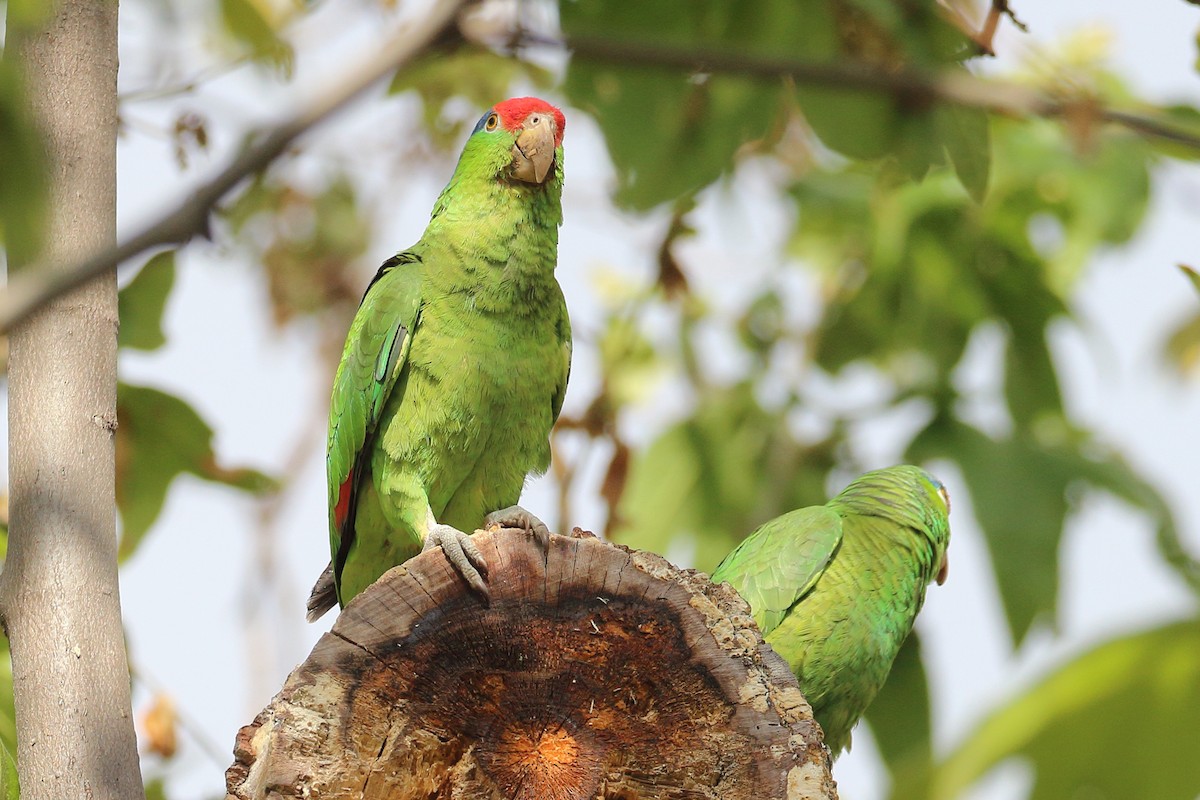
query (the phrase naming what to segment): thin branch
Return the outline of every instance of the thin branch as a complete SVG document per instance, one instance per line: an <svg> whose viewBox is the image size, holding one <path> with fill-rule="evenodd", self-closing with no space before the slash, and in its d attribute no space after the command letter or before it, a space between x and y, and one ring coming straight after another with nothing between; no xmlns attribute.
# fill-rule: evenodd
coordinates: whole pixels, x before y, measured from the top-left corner
<svg viewBox="0 0 1200 800"><path fill-rule="evenodd" d="M1089 96L1058 98L1026 86L982 79L963 71L936 73L909 67L887 71L864 63L848 62L810 62L704 49L684 49L588 37L573 37L568 41L529 37L526 43L567 48L580 58L623 66L655 66L693 72L741 75L761 79L791 78L800 84L889 93L916 107L941 102L985 110L1002 116L1063 118L1084 110L1096 121L1119 124L1145 136L1179 143L1200 151L1200 134L1133 112L1105 107Z"/></svg>
<svg viewBox="0 0 1200 800"><path fill-rule="evenodd" d="M81 262L63 267L53 264L35 264L11 276L7 289L0 295L0 332L7 332L43 304L133 257L152 248L183 244L198 234L207 234L209 213L225 195L248 176L258 173L284 152L298 137L342 108L369 88L418 56L450 26L465 0L445 0L435 5L425 16L405 28L371 58L347 72L341 82L316 96L293 116L251 138L252 143L232 160L220 173L196 189L189 198L124 241Z"/></svg>
<svg viewBox="0 0 1200 800"><path fill-rule="evenodd" d="M690 72L733 74L762 79L790 78L801 84L887 93L912 106L948 103L1012 117L1079 118L1117 124L1147 137L1169 141L1200 151L1200 134L1136 113L1102 106L1091 96L1060 98L1024 86L981 79L963 71L936 73L908 67L890 71L855 62L818 63L701 49L684 49L580 36L567 41L530 35L524 38L525 45L569 49L577 57L623 66L654 66ZM457 10L469 0L447 0L326 94L315 99L297 115L260 134L257 141L213 179L199 188L187 201L114 248L66 268L50 268L44 264L20 271L0 295L0 334L5 332L46 302L130 258L152 248L181 244L207 231L208 214L221 198L243 179L262 170L295 139L394 70L411 61L448 28Z"/></svg>
<svg viewBox="0 0 1200 800"><path fill-rule="evenodd" d="M202 70L191 78L177 83L131 90L118 95L119 103L130 103L165 99L192 92L208 82L235 70L251 61L249 56L239 56L229 61L211 66Z"/></svg>
<svg viewBox="0 0 1200 800"><path fill-rule="evenodd" d="M972 37L983 53L990 56L995 56L994 41L1000 21L1007 9L1007 0L993 0L988 12L982 29L977 36Z"/></svg>

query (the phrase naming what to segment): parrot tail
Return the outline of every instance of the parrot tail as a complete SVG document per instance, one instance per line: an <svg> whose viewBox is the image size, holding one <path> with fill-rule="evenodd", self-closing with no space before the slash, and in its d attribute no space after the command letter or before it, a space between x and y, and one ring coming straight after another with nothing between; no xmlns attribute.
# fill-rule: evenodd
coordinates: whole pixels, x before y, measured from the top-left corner
<svg viewBox="0 0 1200 800"><path fill-rule="evenodd" d="M312 589L306 605L306 618L309 623L314 622L337 604L337 599L333 573L331 563L319 576Z"/></svg>

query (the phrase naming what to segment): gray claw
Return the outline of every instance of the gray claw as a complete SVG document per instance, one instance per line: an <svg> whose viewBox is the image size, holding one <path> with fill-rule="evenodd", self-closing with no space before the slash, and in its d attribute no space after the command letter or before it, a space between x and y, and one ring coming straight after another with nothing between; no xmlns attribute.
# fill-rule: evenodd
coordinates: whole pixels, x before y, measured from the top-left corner
<svg viewBox="0 0 1200 800"><path fill-rule="evenodd" d="M431 528L422 548L423 551L439 547L456 570L474 590L490 601L490 593L484 580L488 571L486 561L469 535L448 525L438 524Z"/></svg>
<svg viewBox="0 0 1200 800"><path fill-rule="evenodd" d="M485 527L492 526L523 529L528 533L532 534L544 552L549 550L550 532L547 526L537 517L518 505L514 505L491 513L485 519Z"/></svg>

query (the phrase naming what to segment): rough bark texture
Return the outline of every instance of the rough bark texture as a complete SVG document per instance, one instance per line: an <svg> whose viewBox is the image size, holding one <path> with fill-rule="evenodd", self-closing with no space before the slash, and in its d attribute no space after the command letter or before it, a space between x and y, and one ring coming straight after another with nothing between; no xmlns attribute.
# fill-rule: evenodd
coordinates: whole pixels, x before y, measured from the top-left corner
<svg viewBox="0 0 1200 800"><path fill-rule="evenodd" d="M728 586L714 587L702 573L678 570L659 557L603 543L594 538L553 536L547 555L521 531L474 536L490 567L491 605L486 607L451 570L440 551L431 551L391 571L351 603L267 708L239 732L227 781L228 798L329 798L574 800L651 798L832 800L836 795L818 728L785 663L760 638L743 601Z"/></svg>
<svg viewBox="0 0 1200 800"><path fill-rule="evenodd" d="M116 566L114 468L117 309L115 275L110 273L51 303L12 332L10 340L9 403L10 539L0 592L0 609L11 645L22 800L124 800L143 796L130 708L129 675L121 623ZM47 240L40 257L48 263L69 263L112 245L115 239L117 19L116 0L57 0L43 31L8 29L8 57L23 71L34 119L40 127L50 162Z"/></svg>

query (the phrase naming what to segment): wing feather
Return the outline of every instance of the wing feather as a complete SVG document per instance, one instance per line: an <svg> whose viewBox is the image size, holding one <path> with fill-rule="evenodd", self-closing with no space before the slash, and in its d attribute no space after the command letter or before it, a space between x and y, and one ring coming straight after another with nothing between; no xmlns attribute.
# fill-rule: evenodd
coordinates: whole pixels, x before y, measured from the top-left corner
<svg viewBox="0 0 1200 800"><path fill-rule="evenodd" d="M826 506L813 506L793 511L765 523L739 544L718 566L711 577L714 583L729 582L750 605L754 618L764 636L777 626L792 607L813 589L842 541L842 521L840 516Z"/></svg>
<svg viewBox="0 0 1200 800"><path fill-rule="evenodd" d="M340 574L354 536L354 520L358 493L365 480L375 435L388 398L406 364L412 336L419 319L421 278L419 255L406 251L390 259L382 265L369 285L349 330L342 358L334 378L327 449L327 470L330 517L330 538L335 584L340 585Z"/></svg>

